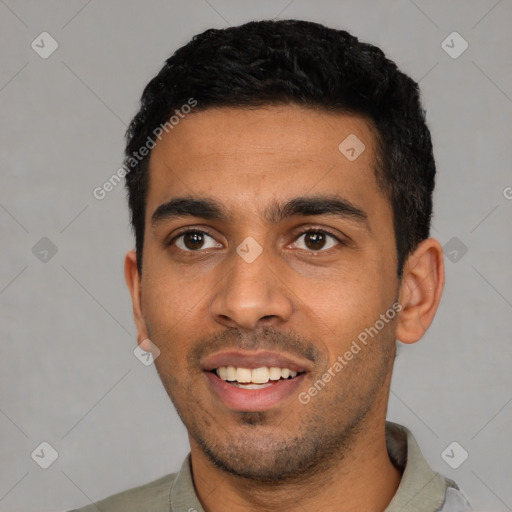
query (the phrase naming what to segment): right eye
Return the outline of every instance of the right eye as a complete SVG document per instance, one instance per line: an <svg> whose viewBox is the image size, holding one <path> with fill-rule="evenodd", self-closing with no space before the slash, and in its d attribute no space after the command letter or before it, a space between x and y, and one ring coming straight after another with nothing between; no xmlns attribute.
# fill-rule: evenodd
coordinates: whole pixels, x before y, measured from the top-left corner
<svg viewBox="0 0 512 512"><path fill-rule="evenodd" d="M189 252L196 252L201 249L208 249L216 247L222 247L222 244L216 242L214 238L204 231L194 230L190 230L181 233L172 239L169 245L174 245L181 250Z"/></svg>

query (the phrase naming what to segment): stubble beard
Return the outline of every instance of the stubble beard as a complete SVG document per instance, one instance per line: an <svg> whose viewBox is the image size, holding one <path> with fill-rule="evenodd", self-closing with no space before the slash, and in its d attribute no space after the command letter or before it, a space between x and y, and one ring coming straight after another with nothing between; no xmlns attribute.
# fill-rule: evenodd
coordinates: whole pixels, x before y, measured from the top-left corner
<svg viewBox="0 0 512 512"><path fill-rule="evenodd" d="M257 483L276 484L302 482L339 465L353 447L355 440L364 430L367 417L378 399L387 394L383 387L391 372L395 351L395 342L382 333L380 338L372 341L378 348L364 348L370 352L364 357L353 359L330 384L308 403L296 410L294 435L290 437L291 430L279 425L287 419L276 420L276 413L271 411L234 413L236 434L227 431L197 398L191 396L190 388L182 385L157 365L158 373L189 435L201 449L214 466L229 474Z"/></svg>

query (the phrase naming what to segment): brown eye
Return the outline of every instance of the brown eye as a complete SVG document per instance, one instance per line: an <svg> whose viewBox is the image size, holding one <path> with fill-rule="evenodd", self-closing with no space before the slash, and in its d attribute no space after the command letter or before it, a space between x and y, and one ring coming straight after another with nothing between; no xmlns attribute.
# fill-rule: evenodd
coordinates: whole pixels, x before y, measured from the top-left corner
<svg viewBox="0 0 512 512"><path fill-rule="evenodd" d="M204 242L204 237L202 233L192 232L194 233L188 233L183 236L183 242L186 248L193 250L201 248Z"/></svg>
<svg viewBox="0 0 512 512"><path fill-rule="evenodd" d="M297 244L299 247L301 249L320 252L319 251L330 249L339 243L339 240L333 235L323 231L318 231L310 230L301 234L297 239ZM302 243L298 242L303 239Z"/></svg>
<svg viewBox="0 0 512 512"><path fill-rule="evenodd" d="M323 248L325 241L325 234L316 232L314 232L305 234L305 245L310 249L315 250Z"/></svg>
<svg viewBox="0 0 512 512"><path fill-rule="evenodd" d="M215 242L215 240L211 236L204 232L200 231L189 231L184 233L183 233L175 238L174 241L177 247L182 250L190 252L193 251L197 251L200 249L206 249L214 247L221 247L222 245Z"/></svg>

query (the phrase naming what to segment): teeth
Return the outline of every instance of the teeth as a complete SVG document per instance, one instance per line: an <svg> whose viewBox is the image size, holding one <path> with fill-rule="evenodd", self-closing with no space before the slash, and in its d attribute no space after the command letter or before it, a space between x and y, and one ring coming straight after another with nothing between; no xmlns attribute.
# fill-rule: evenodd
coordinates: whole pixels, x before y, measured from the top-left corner
<svg viewBox="0 0 512 512"><path fill-rule="evenodd" d="M251 382L252 377L252 373L250 369L242 368L238 367L236 371L236 381L242 383L247 383Z"/></svg>
<svg viewBox="0 0 512 512"><path fill-rule="evenodd" d="M251 373L252 375L252 379L251 379L253 383L261 384L266 383L269 381L269 369L266 367L262 367L254 369L253 369Z"/></svg>
<svg viewBox="0 0 512 512"><path fill-rule="evenodd" d="M281 369L278 367L271 367L269 371L270 376L270 380L279 380L281 377Z"/></svg>
<svg viewBox="0 0 512 512"><path fill-rule="evenodd" d="M231 384L233 385L233 386L245 389L262 389L268 387L273 385L268 383L264 384L242 384L235 382Z"/></svg>
<svg viewBox="0 0 512 512"><path fill-rule="evenodd" d="M270 381L276 381L282 378L285 379L296 377L297 372L289 369L290 368L268 367L260 367L252 370L245 368L230 366L223 366L216 369L216 374L222 379L226 381L236 382L246 384L243 389L255 389L269 386L261 386L251 387L248 383L259 384L266 384Z"/></svg>
<svg viewBox="0 0 512 512"><path fill-rule="evenodd" d="M236 368L233 366L228 366L226 369L226 378L220 377L224 379L222 380L235 381L236 379Z"/></svg>

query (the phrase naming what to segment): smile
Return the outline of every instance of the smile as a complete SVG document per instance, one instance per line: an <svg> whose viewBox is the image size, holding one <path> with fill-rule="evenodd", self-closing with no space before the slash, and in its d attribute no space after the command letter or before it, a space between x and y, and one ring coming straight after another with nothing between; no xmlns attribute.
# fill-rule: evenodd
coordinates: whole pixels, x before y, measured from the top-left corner
<svg viewBox="0 0 512 512"><path fill-rule="evenodd" d="M243 389L261 389L272 386L276 382L282 379L294 379L299 373L288 368L272 367L263 366L255 369L231 366L221 366L215 370L216 375L220 378L233 386Z"/></svg>

